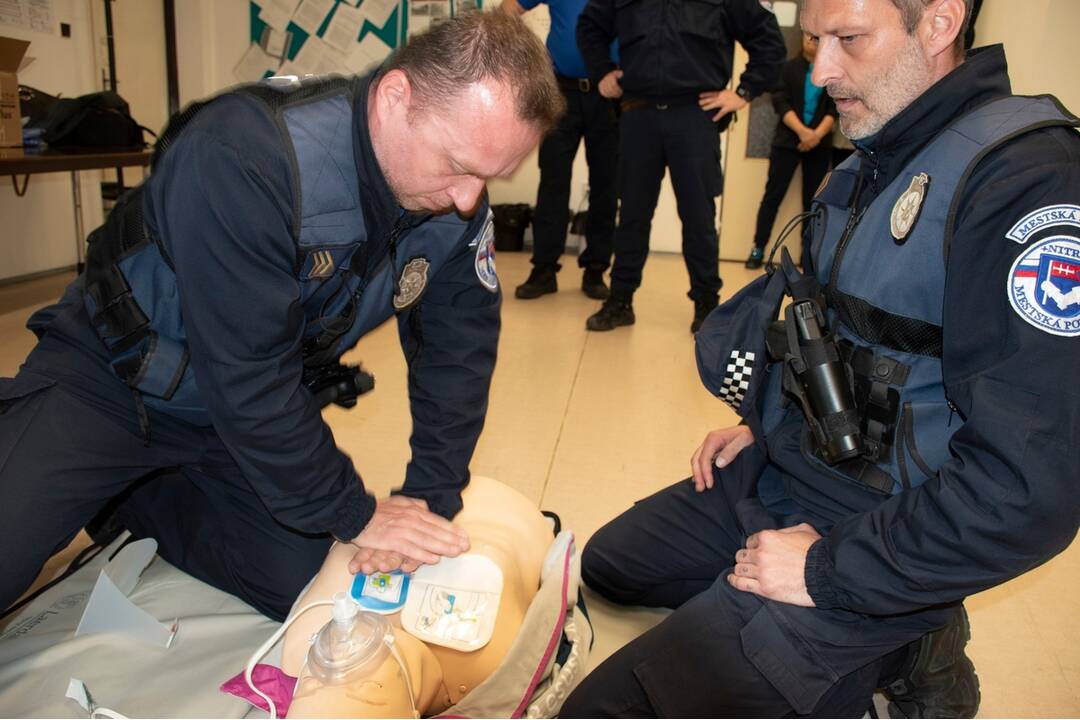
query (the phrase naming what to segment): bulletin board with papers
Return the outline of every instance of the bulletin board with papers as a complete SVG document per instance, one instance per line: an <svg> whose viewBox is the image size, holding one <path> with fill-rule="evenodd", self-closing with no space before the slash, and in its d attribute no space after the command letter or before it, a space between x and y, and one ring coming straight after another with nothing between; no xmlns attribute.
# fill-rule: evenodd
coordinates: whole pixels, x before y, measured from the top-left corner
<svg viewBox="0 0 1080 720"><path fill-rule="evenodd" d="M380 63L410 36L454 15L481 9L482 0L251 0L250 5L250 46L233 70L237 81L250 82L272 75L341 74L363 73Z"/></svg>

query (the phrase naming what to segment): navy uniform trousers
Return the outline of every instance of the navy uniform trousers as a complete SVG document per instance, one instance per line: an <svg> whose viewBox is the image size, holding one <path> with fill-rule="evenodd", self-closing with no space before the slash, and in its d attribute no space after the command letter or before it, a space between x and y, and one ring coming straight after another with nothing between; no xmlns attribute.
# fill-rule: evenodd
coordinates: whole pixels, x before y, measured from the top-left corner
<svg viewBox="0 0 1080 720"><path fill-rule="evenodd" d="M719 241L716 225L716 198L722 191L719 131L711 118L715 111L702 111L694 102L672 105L643 104L637 100L624 100L620 121L619 160L619 222L615 235L615 257L611 275L611 289L614 294L629 296L640 286L649 248L651 225L665 171L669 169L682 227L682 251L689 275L691 299L715 304L721 285L718 269Z"/></svg>
<svg viewBox="0 0 1080 720"><path fill-rule="evenodd" d="M618 150L618 126L614 102L605 98L590 83L584 91L575 79L559 77L559 83L567 102L567 112L541 143L538 156L540 171L540 179L533 222L534 236L533 265L537 267L554 267L565 250L568 225L573 163L580 144L584 140L589 182L589 203L585 232L586 248L579 254L578 265L583 268L606 271L611 261L617 204L616 177Z"/></svg>
<svg viewBox="0 0 1080 720"><path fill-rule="evenodd" d="M757 449L750 447L724 471L715 470L716 485L710 490L697 494L690 478L644 499L598 531L587 544L582 557L582 579L593 590L616 604L671 608L675 611L664 621L620 649L588 674L563 705L560 717L861 717L868 710L880 677L897 671L906 644L946 623L956 606L929 610L893 618L875 618L850 611L809 609L780 604L733 588L726 580L734 565L734 555L752 532L809 522L823 532L822 522L786 500L764 503L755 492L757 472L745 471ZM796 641L782 630L795 627Z"/></svg>
<svg viewBox="0 0 1080 720"><path fill-rule="evenodd" d="M156 538L160 557L192 575L244 600L271 618L282 620L302 588L319 569L332 541L329 536L300 534L274 521L212 427L198 427L147 407L149 443L137 415L133 393L106 366L101 343L93 333L81 303L70 287L63 308L15 378L0 378L0 548L0 608L9 607L32 582L49 556L67 546L80 530L112 499L119 498L118 517L133 536ZM87 349L100 346L101 356Z"/></svg>

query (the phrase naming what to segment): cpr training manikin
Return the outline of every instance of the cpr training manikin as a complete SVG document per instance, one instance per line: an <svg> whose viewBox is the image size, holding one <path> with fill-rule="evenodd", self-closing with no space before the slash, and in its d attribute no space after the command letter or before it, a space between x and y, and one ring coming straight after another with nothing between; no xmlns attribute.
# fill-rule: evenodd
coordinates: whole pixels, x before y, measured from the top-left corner
<svg viewBox="0 0 1080 720"><path fill-rule="evenodd" d="M462 495L464 508L453 521L467 531L471 544L470 552L411 573L353 576L347 568L356 548L339 542L332 547L319 573L297 601L285 625L280 670L297 679L287 717L419 717L441 713L477 717L552 717L583 673L592 631L583 613L576 612L579 563L570 532L553 535L551 524L525 496L491 479L474 477Z"/></svg>

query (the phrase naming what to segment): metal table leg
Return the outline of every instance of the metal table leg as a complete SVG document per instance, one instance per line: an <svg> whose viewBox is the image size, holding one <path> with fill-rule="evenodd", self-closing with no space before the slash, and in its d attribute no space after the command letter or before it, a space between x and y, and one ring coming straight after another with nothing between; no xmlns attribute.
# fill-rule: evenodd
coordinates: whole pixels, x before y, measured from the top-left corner
<svg viewBox="0 0 1080 720"><path fill-rule="evenodd" d="M81 189L77 170L71 172L75 224L76 246L77 273L81 274L85 268L84 257L84 249L85 237L83 227L83 217L82 212Z"/></svg>

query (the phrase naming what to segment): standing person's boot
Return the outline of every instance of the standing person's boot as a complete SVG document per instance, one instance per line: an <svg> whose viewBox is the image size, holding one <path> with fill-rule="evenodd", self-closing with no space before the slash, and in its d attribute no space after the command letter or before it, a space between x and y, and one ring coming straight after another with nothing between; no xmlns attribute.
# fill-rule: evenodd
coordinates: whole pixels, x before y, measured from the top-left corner
<svg viewBox="0 0 1080 720"><path fill-rule="evenodd" d="M585 268L582 279L582 290L587 297L597 300L606 300L609 296L609 290L604 281L603 273L603 269L595 268Z"/></svg>
<svg viewBox="0 0 1080 720"><path fill-rule="evenodd" d="M609 331L621 326L631 325L635 323L635 317L632 306L632 296L628 296L612 293L598 311L587 319L586 328L591 331Z"/></svg>
<svg viewBox="0 0 1080 720"><path fill-rule="evenodd" d="M694 316L690 328L690 333L696 333L700 328L709 313L718 306L718 299L715 297L705 300L694 300Z"/></svg>
<svg viewBox="0 0 1080 720"><path fill-rule="evenodd" d="M747 269L758 269L762 267L764 258L763 248L754 247L744 264Z"/></svg>
<svg viewBox="0 0 1080 720"><path fill-rule="evenodd" d="M961 606L950 622L945 626L924 636L902 650L906 653L896 674L892 677L883 679L882 691L889 700L889 716L895 718L972 718L977 713L981 697L978 679L973 664L963 651L970 637L970 626L965 609Z"/></svg>
<svg viewBox="0 0 1080 720"><path fill-rule="evenodd" d="M519 299L534 299L546 294L556 293L558 289L556 275L561 266L556 265L551 266L534 266L526 282L518 286L515 291L515 296Z"/></svg>

